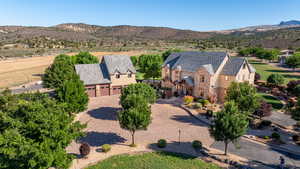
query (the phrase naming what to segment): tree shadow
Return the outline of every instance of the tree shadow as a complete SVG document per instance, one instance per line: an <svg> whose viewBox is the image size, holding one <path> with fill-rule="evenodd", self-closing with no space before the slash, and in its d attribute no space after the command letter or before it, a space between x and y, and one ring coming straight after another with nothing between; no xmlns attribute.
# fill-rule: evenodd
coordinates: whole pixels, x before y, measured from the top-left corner
<svg viewBox="0 0 300 169"><path fill-rule="evenodd" d="M278 73L289 73L292 71L286 70L282 70L276 69L278 70L274 69L270 69L272 70L266 70L267 72Z"/></svg>
<svg viewBox="0 0 300 169"><path fill-rule="evenodd" d="M202 122L194 117L188 114L186 115L175 115L170 118L173 120L175 120L183 123L187 123L193 125L206 127L210 125L208 124L207 124L203 122Z"/></svg>
<svg viewBox="0 0 300 169"><path fill-rule="evenodd" d="M192 147L192 143L190 142L180 142L175 141L171 142L168 142L165 148L159 148L156 143L149 144L148 147L149 149L157 151L163 153L172 154L183 159L193 159L204 155L200 152L202 152L201 150L197 150ZM204 150L207 151L207 149Z"/></svg>
<svg viewBox="0 0 300 169"><path fill-rule="evenodd" d="M87 112L87 114L88 114L92 117L97 119L108 120L117 120L117 112L121 110L121 108L109 107L100 107L102 108L95 109Z"/></svg>
<svg viewBox="0 0 300 169"><path fill-rule="evenodd" d="M90 131L92 132L87 132L85 137L81 137L83 138L79 139L79 142L85 142L89 144L90 146L94 146L95 147L100 146L104 144L114 144L123 143L127 140L126 139L114 133L108 132L100 132Z"/></svg>
<svg viewBox="0 0 300 169"><path fill-rule="evenodd" d="M285 78L292 78L299 79L300 77L300 75L296 75L287 74L283 75Z"/></svg>

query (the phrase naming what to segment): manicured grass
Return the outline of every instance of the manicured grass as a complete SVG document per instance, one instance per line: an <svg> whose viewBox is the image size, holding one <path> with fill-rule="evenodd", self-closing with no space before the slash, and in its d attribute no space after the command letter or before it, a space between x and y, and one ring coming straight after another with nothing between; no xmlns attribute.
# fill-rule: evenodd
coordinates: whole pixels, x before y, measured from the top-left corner
<svg viewBox="0 0 300 169"><path fill-rule="evenodd" d="M136 75L136 79L139 80L143 80L144 78L144 73L138 72L137 70Z"/></svg>
<svg viewBox="0 0 300 169"><path fill-rule="evenodd" d="M267 103L272 105L273 108L278 110L282 108L283 108L283 104L275 97L271 95L264 93L258 93Z"/></svg>
<svg viewBox="0 0 300 169"><path fill-rule="evenodd" d="M276 74L277 73L283 75L285 79L285 83L287 83L291 80L300 80L300 75L296 75L290 72L274 66L270 65L266 63L263 63L259 61L249 59L249 62L255 67L257 74L258 72L261 76L261 80L265 80L266 81L268 77L272 74Z"/></svg>
<svg viewBox="0 0 300 169"><path fill-rule="evenodd" d="M87 168L90 169L219 169L221 168L213 164L205 163L204 161L187 156L180 155L172 153L166 153L160 152L162 153L148 153L132 155L120 155L114 156L103 161L93 166Z"/></svg>

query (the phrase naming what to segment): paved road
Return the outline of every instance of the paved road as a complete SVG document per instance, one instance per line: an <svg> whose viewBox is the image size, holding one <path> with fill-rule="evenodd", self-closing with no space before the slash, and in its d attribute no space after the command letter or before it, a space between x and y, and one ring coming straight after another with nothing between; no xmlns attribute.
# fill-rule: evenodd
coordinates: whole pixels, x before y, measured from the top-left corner
<svg viewBox="0 0 300 169"><path fill-rule="evenodd" d="M287 165L289 165L289 167L293 168L297 167L300 168L300 155L297 156L295 155L288 154L284 152L273 149L271 147L260 144L255 143L251 141L249 141L245 139L241 139L238 144L238 148L237 148L232 144L229 145L228 150L230 153L238 155L246 158L255 162L257 161L262 162L263 165L267 167L276 168L278 165L280 156L284 156ZM224 143L220 142L215 142L211 147L222 150L224 150Z"/></svg>
<svg viewBox="0 0 300 169"><path fill-rule="evenodd" d="M36 91L43 89L43 88L42 84L32 84L32 85L25 87L21 87L14 89L11 90L13 94L18 94L27 92Z"/></svg>
<svg viewBox="0 0 300 169"><path fill-rule="evenodd" d="M268 117L265 117L262 119L269 120L278 124L282 126L292 126L297 123L296 122L294 119L292 119L290 115L287 115L283 113L277 112L272 112L272 115Z"/></svg>

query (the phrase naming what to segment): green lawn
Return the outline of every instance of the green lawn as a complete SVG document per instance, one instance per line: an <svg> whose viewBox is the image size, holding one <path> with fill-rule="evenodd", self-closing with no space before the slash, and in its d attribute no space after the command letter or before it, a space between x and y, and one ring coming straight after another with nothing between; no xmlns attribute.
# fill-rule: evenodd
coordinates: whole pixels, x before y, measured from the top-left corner
<svg viewBox="0 0 300 169"><path fill-rule="evenodd" d="M133 155L120 155L114 156L103 161L93 166L87 168L90 169L219 169L221 168L213 164L205 163L205 162L198 159L196 159L192 157L179 155L171 153L166 153L160 152L162 153L148 153Z"/></svg>
<svg viewBox="0 0 300 169"><path fill-rule="evenodd" d="M283 108L283 104L276 98L275 97L265 93L258 93L260 97L261 96L268 104L271 104L273 108L278 110L282 108Z"/></svg>
<svg viewBox="0 0 300 169"><path fill-rule="evenodd" d="M261 80L265 80L266 81L269 75L277 73L283 75L285 78L285 83L287 83L291 80L300 80L300 75L296 75L290 72L274 66L265 63L259 62L261 61L251 60L250 58L249 62L255 67L257 74L258 72L261 76Z"/></svg>

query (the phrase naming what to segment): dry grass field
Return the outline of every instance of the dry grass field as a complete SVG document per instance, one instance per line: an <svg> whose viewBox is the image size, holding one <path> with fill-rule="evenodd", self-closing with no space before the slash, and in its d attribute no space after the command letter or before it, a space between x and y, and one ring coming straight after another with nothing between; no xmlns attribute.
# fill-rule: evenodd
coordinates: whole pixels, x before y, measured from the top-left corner
<svg viewBox="0 0 300 169"><path fill-rule="evenodd" d="M6 61L0 61L0 88L4 88L11 87L40 80L42 75L44 71L53 61L55 57L56 56L45 56L41 57L23 58L4 60ZM101 56L106 55L115 54L128 55L130 56L135 55L139 55L145 53L147 53L147 51L129 51L125 52L92 52L92 54L101 58ZM74 54L76 53L70 53L70 55Z"/></svg>

